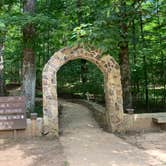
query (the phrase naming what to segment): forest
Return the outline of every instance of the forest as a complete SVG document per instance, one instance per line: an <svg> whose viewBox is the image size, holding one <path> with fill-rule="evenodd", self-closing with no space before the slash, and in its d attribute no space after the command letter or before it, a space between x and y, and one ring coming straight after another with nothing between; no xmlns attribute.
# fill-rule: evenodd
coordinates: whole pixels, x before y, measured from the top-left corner
<svg viewBox="0 0 166 166"><path fill-rule="evenodd" d="M113 56L120 65L123 96L124 110L127 108L134 108L136 113L166 112L166 17L166 0L0 0L0 96L21 95L26 95L26 107L29 112L37 112L42 116L42 102L34 99L42 98L42 71L44 66L52 55L61 48L77 45L84 47L93 48L101 50L103 56L106 54ZM82 59L71 61L64 65L58 72L57 82L59 97L66 98L79 98L92 100L104 105L104 82L102 72L92 63Z"/></svg>

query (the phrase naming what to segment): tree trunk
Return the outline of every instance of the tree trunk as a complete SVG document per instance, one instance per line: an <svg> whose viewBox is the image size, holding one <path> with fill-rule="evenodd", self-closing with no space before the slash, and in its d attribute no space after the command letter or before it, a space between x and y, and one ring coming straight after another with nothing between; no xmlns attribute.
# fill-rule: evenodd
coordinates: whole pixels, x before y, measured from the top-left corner
<svg viewBox="0 0 166 166"><path fill-rule="evenodd" d="M146 58L147 57L143 56L144 69L144 73L145 83L144 82L145 86L145 90L146 104L146 109L148 113L149 111L149 96L148 83L148 79L147 66Z"/></svg>
<svg viewBox="0 0 166 166"><path fill-rule="evenodd" d="M124 111L127 108L131 108L132 106L132 98L131 94L130 73L129 65L128 48L128 43L124 44L126 45L120 46L120 54L119 52L120 61L121 77L122 85L123 97L123 101Z"/></svg>
<svg viewBox="0 0 166 166"><path fill-rule="evenodd" d="M0 47L0 96L4 96L5 94L5 88L4 73L4 67L3 56L3 52L4 46L1 42Z"/></svg>
<svg viewBox="0 0 166 166"><path fill-rule="evenodd" d="M135 20L133 20L132 23L132 35L133 49L133 63L136 64L137 63L136 54L136 33L135 24Z"/></svg>
<svg viewBox="0 0 166 166"><path fill-rule="evenodd" d="M120 24L121 34L121 40L119 44L120 48L119 57L120 61L121 79L122 83L123 99L123 106L125 111L126 109L127 108L132 108L132 102L131 87L130 70L129 60L128 51L128 28L127 23L123 20L126 20L127 15L126 14L127 11L124 11L126 4L124 0L121 5L122 5L121 13L122 21Z"/></svg>
<svg viewBox="0 0 166 166"><path fill-rule="evenodd" d="M3 57L4 45L6 35L6 31L1 31L0 34L1 34L0 41L0 96L4 96L6 92L5 84L4 75L4 57L3 59L4 55ZM0 4L0 9L1 11L4 4L4 1L1 1Z"/></svg>
<svg viewBox="0 0 166 166"><path fill-rule="evenodd" d="M87 91L85 86L87 81L87 69L88 71L87 66L87 61L83 59L81 59L81 75L80 75L83 88L83 97L87 96L86 95L86 93Z"/></svg>
<svg viewBox="0 0 166 166"><path fill-rule="evenodd" d="M87 61L83 59L81 59L81 72L80 76L83 88L83 95L85 98L86 90L85 85L87 81L87 78L86 74L87 70L87 63L86 65ZM81 10L82 4L82 0L77 0L77 13L78 21L78 25L79 27L82 22L82 8Z"/></svg>
<svg viewBox="0 0 166 166"><path fill-rule="evenodd" d="M157 10L157 14L156 12L157 16L157 18L158 28L159 26L158 31L158 37L160 46L160 50L161 64L161 75L160 77L162 86L164 87L163 94L163 98L162 100L164 106L166 99L165 101L166 97L166 89L165 91L166 85L166 78L165 80L166 76L166 69L165 71L166 57L165 58L164 53L162 47L162 37L160 31L161 33L161 23L160 19L159 6L159 0L156 1ZM166 110L166 105L165 108Z"/></svg>
<svg viewBox="0 0 166 166"><path fill-rule="evenodd" d="M147 59L145 55L145 53L142 54L144 54L143 57L144 69L143 67L144 71L144 77L145 81L144 79L145 94L146 106L146 111L149 112L149 95L148 84L148 80L147 65ZM143 23L142 16L142 12L140 15L140 22L141 34L142 44L142 48L144 48L146 46L144 34Z"/></svg>
<svg viewBox="0 0 166 166"><path fill-rule="evenodd" d="M35 90L36 78L35 59L35 55L33 47L34 47L34 41L33 41L35 33L35 29L33 25L31 24L27 24L23 29L23 40L24 44L23 55L22 76L22 92L23 94L26 98L26 110L29 112L33 112L35 104ZM34 13L35 9L35 0L24 0L23 8L25 13L32 14Z"/></svg>

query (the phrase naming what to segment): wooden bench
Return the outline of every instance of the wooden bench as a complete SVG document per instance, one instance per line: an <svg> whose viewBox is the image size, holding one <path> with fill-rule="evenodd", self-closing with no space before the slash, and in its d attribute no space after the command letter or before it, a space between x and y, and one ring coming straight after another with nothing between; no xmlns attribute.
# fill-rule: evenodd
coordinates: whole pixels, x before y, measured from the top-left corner
<svg viewBox="0 0 166 166"><path fill-rule="evenodd" d="M161 124L165 123L166 125L166 116L162 116L158 117L154 117L152 118L153 120L153 122L160 124Z"/></svg>
<svg viewBox="0 0 166 166"><path fill-rule="evenodd" d="M95 100L95 96L92 94L86 93L86 98L89 102L91 100L94 101Z"/></svg>

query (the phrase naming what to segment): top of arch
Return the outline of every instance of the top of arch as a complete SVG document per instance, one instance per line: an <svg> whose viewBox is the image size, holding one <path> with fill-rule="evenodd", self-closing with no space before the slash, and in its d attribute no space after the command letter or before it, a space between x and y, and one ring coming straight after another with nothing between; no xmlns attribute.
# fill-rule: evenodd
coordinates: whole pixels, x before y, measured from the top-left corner
<svg viewBox="0 0 166 166"><path fill-rule="evenodd" d="M69 61L77 59L84 59L89 61L97 65L97 66L103 73L107 73L111 71L114 68L119 69L119 65L118 64L114 59L112 56L108 55L102 55L101 51L93 49L86 49L78 46L76 47L66 47L54 53L54 55L53 55L45 66L43 71L45 72L54 67L55 67L58 71L61 66Z"/></svg>

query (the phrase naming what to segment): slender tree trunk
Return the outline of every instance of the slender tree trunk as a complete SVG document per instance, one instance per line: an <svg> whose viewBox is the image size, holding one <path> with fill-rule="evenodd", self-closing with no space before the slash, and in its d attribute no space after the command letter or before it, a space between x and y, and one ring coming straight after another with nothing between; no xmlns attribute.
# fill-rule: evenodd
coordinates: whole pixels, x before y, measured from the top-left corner
<svg viewBox="0 0 166 166"><path fill-rule="evenodd" d="M126 4L124 0L121 5L122 5L121 13L122 21L120 24L121 34L121 40L119 44L120 48L119 57L120 61L121 77L122 84L123 98L123 102L124 110L126 110L126 108L132 108L132 102L131 87L130 70L129 60L128 49L128 28L127 23L123 20L126 20L127 15L126 14L127 11L124 11Z"/></svg>
<svg viewBox="0 0 166 166"><path fill-rule="evenodd" d="M119 52L120 61L121 77L122 84L123 96L123 103L124 109L129 108L133 107L132 106L132 98L131 91L130 74L129 64L128 51L128 45L126 42L126 45L120 46L120 54Z"/></svg>
<svg viewBox="0 0 166 166"><path fill-rule="evenodd" d="M135 26L135 20L133 20L132 23L132 43L133 47L132 60L132 64L135 65L136 65L136 41ZM133 82L132 83L134 87L134 91L133 96L132 95L134 102L137 94L137 92L136 89L137 91L136 85L138 81L137 80L137 75L135 72L135 75L133 79L132 78Z"/></svg>
<svg viewBox="0 0 166 166"><path fill-rule="evenodd" d="M80 76L82 84L83 88L84 86L83 91L83 95L84 97L86 93L85 86L85 85L87 81L86 73L87 71L87 64L86 66L87 61L83 59L81 59L81 72ZM77 13L78 21L78 25L79 27L82 22L82 9L81 8L82 4L82 0L77 0L77 10L78 8Z"/></svg>
<svg viewBox="0 0 166 166"><path fill-rule="evenodd" d="M6 31L1 31L0 34L1 32L0 43L0 96L4 96L6 92L5 84L4 73L4 58L3 54L4 50L4 46L6 34ZM4 4L4 1L2 0L0 3L0 9L1 11ZM9 6L9 8L8 11L10 8Z"/></svg>
<svg viewBox="0 0 166 166"><path fill-rule="evenodd" d="M164 53L161 46L162 46L162 37L160 31L161 33L161 24L160 20L159 5L159 0L156 1L157 13L156 12L157 16L158 28L159 26L158 31L158 37L160 46L160 50L161 64L161 77L160 75L161 79L161 84L162 84L164 89L163 90L163 97L162 102L163 100L163 105L165 105L166 97L166 88L165 90L166 86L166 78L165 80L166 76L166 71L165 69L166 65L165 67L166 61L166 56L165 58ZM166 106L165 107L166 109Z"/></svg>
<svg viewBox="0 0 166 166"><path fill-rule="evenodd" d="M146 108L147 112L149 112L149 95L148 84L148 80L147 65L147 60L145 54L143 56L144 70L144 76L145 80L144 84L145 88L145 94ZM144 48L146 44L145 41L144 33L143 26L142 13L140 16L140 24L141 32L142 44L142 48Z"/></svg>
<svg viewBox="0 0 166 166"><path fill-rule="evenodd" d="M87 69L88 71L87 65L87 61L83 59L81 59L81 80L83 88L83 95L85 98L86 94L87 91L85 86L87 81Z"/></svg>
<svg viewBox="0 0 166 166"><path fill-rule="evenodd" d="M4 45L2 42L0 45L0 96L4 96L5 94L5 87L4 72L4 66L3 55Z"/></svg>
<svg viewBox="0 0 166 166"><path fill-rule="evenodd" d="M146 99L145 97L146 101L146 109L149 113L149 96L148 83L148 78L147 67L147 63L146 58L147 57L143 56L144 67L144 71L145 83L145 95Z"/></svg>
<svg viewBox="0 0 166 166"><path fill-rule="evenodd" d="M23 29L23 39L24 43L23 56L22 75L22 92L23 94L26 98L26 110L29 112L33 112L35 104L35 90L36 78L35 59L35 55L33 47L34 47L34 41L33 41L35 33L35 29L33 25L31 24L27 24ZM35 10L35 0L24 0L23 9L24 9L24 13L33 14Z"/></svg>
<svg viewBox="0 0 166 166"><path fill-rule="evenodd" d="M132 36L133 48L133 52L134 50L133 55L133 63L136 64L137 63L136 54L136 33L135 24L135 20L133 20L132 23Z"/></svg>

